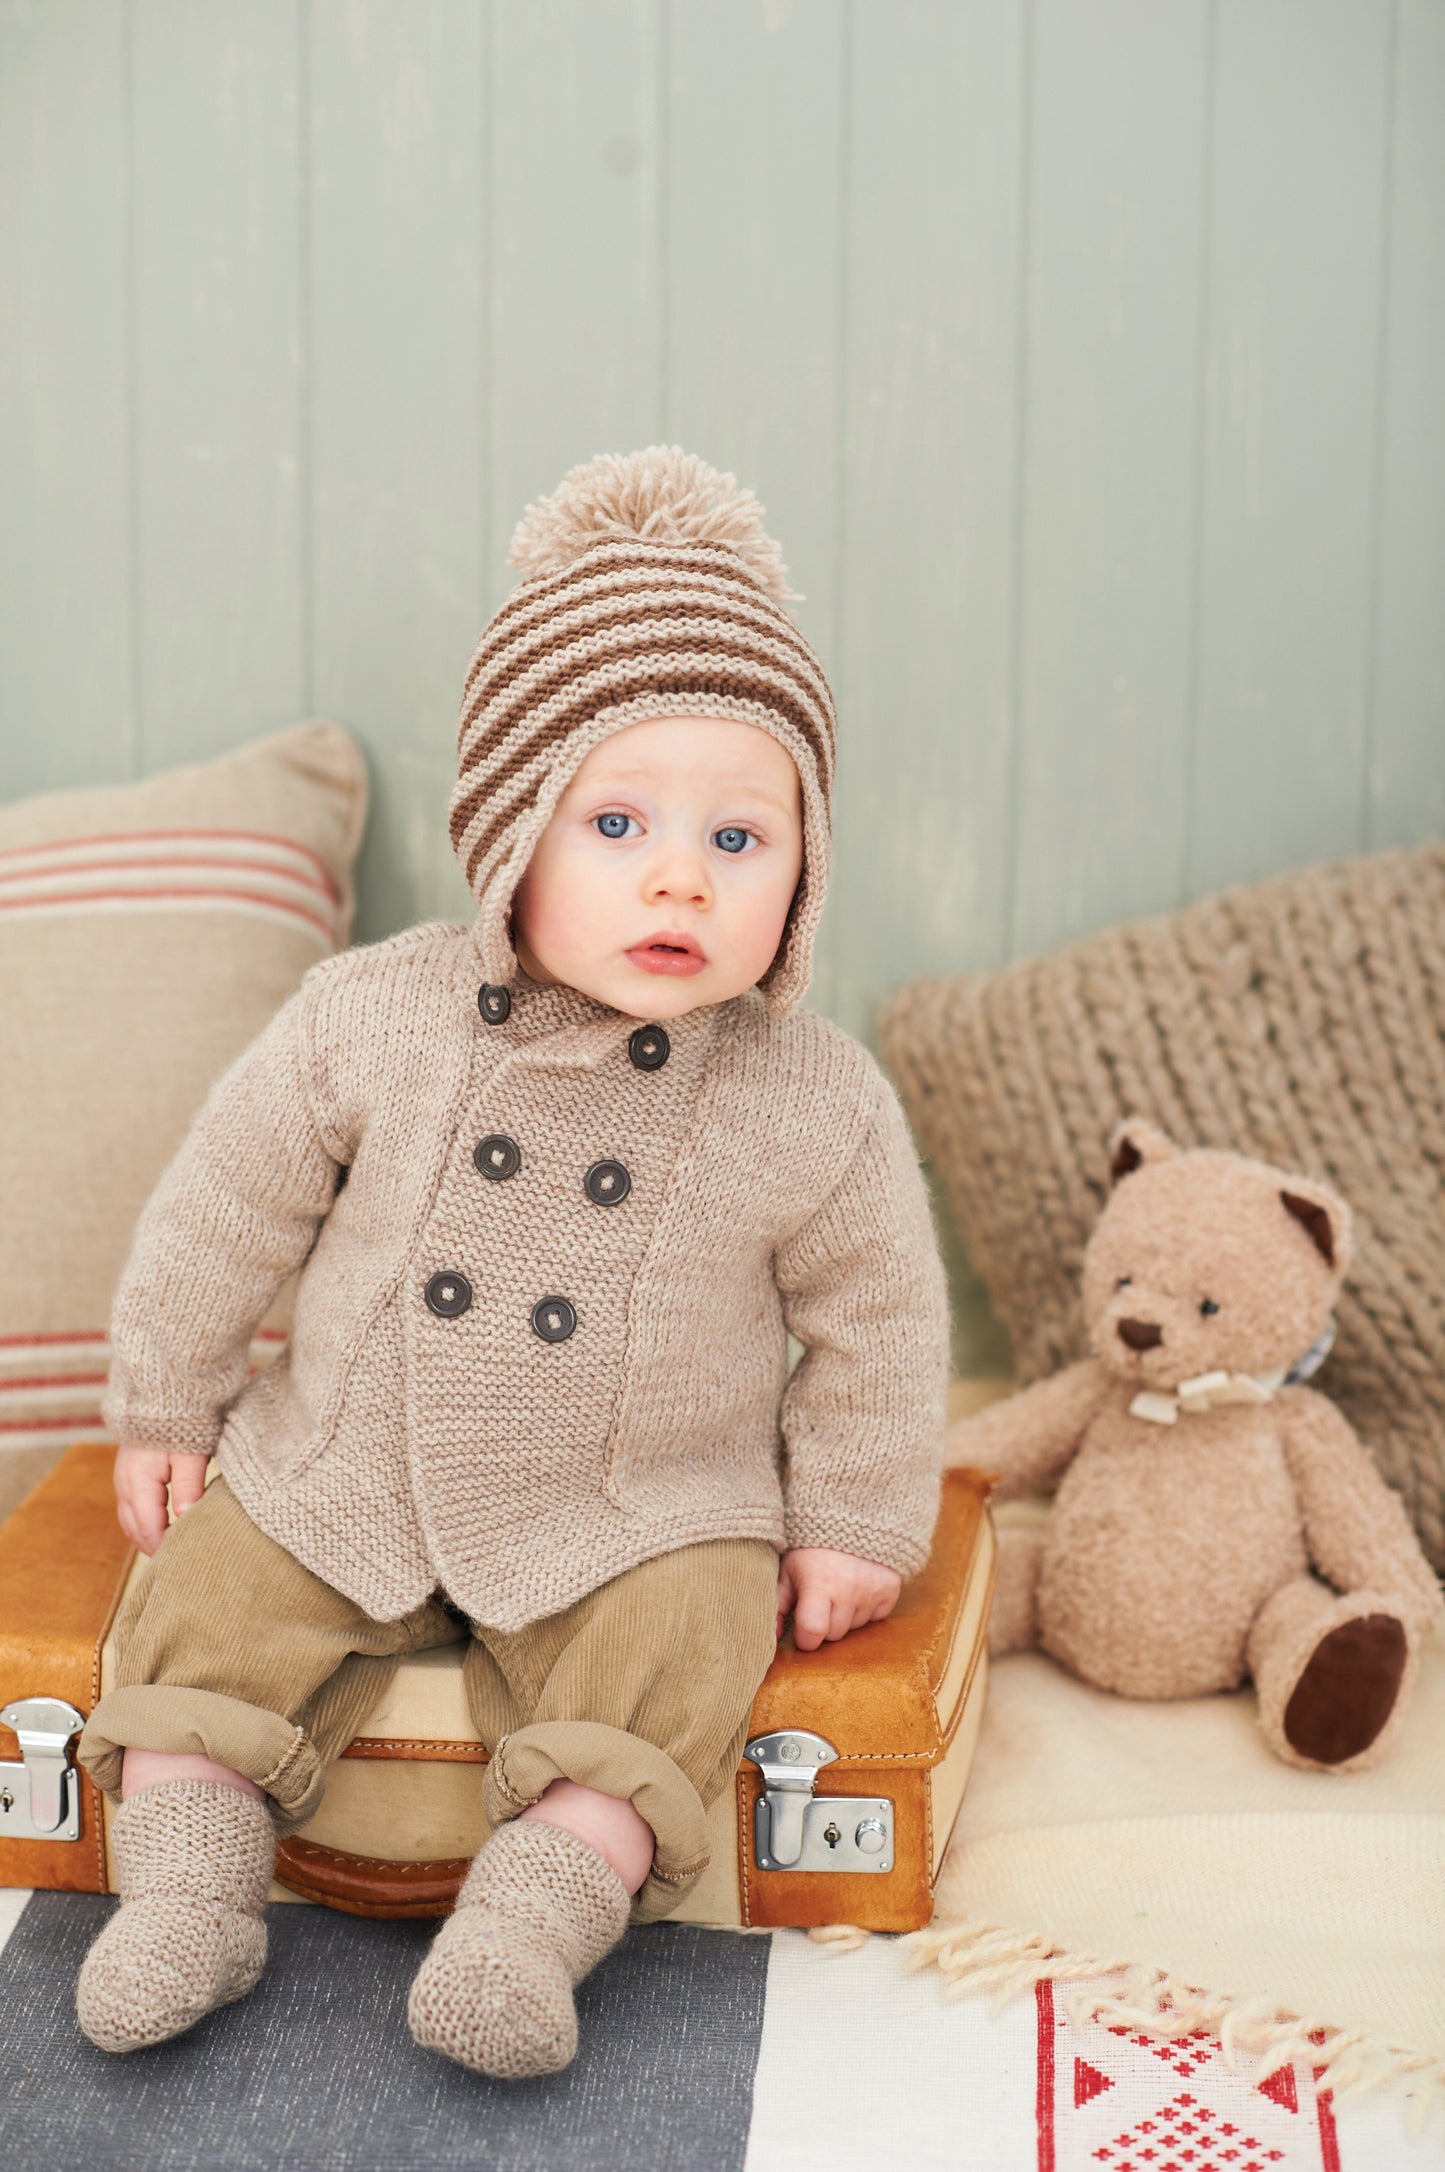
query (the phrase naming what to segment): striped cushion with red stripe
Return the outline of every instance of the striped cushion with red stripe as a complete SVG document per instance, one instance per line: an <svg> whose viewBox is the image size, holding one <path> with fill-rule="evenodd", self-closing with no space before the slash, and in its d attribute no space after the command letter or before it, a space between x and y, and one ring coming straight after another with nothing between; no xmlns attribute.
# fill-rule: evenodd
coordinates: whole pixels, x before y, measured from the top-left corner
<svg viewBox="0 0 1445 2172"><path fill-rule="evenodd" d="M0 1336L0 1450L52 1446L60 1450L78 1441L109 1437L100 1414L100 1401L109 1373L109 1338L104 1332ZM289 1339L283 1327L260 1328L251 1342L248 1378L276 1360Z"/></svg>
<svg viewBox="0 0 1445 2172"><path fill-rule="evenodd" d="M215 1080L267 1024L314 963L351 939L353 864L366 810L366 772L358 746L339 726L317 720L274 733L219 757L118 786L80 786L0 806L0 1349L0 1515L4 1515L73 1441L108 1437L99 1412L110 1358L106 1330L114 1288L141 1210ZM250 1352L253 1368L284 1350L294 1290L286 1284L267 1309Z"/></svg>
<svg viewBox="0 0 1445 2172"><path fill-rule="evenodd" d="M328 951L338 943L342 892L319 855L288 837L254 831L179 828L121 835L100 835L0 850L0 913L30 916L148 910L220 910L291 920L313 931Z"/></svg>

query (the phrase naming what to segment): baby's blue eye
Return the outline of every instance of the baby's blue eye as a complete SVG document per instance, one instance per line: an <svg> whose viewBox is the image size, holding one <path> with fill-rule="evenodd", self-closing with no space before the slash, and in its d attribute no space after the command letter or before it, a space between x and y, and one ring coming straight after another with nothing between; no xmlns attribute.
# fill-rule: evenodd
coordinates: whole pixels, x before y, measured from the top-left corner
<svg viewBox="0 0 1445 2172"><path fill-rule="evenodd" d="M744 852L751 841L751 833L743 828L735 826L726 826L713 833L713 842L723 851L735 855Z"/></svg>
<svg viewBox="0 0 1445 2172"><path fill-rule="evenodd" d="M620 839L628 834L628 824L634 819L625 814L613 812L604 814L594 819L600 833L610 839Z"/></svg>

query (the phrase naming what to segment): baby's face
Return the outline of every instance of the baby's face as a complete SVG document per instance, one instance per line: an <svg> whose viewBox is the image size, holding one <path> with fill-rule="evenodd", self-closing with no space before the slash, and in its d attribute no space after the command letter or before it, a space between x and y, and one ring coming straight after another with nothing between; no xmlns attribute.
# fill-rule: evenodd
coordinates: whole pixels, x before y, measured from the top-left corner
<svg viewBox="0 0 1445 2172"><path fill-rule="evenodd" d="M591 750L559 801L514 898L514 941L519 963L537 981L565 983L624 1013L661 1021L734 996L755 985L775 956L801 869L803 848L799 779L790 755L767 731L739 720L690 716L662 716L623 729Z"/></svg>

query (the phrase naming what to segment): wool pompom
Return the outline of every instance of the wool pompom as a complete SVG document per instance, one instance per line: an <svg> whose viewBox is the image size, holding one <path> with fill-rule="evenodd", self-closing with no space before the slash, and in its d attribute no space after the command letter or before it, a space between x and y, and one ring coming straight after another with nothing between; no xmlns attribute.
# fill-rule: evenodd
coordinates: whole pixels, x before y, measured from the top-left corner
<svg viewBox="0 0 1445 2172"><path fill-rule="evenodd" d="M763 528L764 509L754 494L680 447L655 445L627 455L603 454L570 470L554 492L527 508L515 532L508 560L527 580L558 573L600 538L635 536L661 541L713 542L731 548L776 604L803 600L789 585L780 546Z"/></svg>

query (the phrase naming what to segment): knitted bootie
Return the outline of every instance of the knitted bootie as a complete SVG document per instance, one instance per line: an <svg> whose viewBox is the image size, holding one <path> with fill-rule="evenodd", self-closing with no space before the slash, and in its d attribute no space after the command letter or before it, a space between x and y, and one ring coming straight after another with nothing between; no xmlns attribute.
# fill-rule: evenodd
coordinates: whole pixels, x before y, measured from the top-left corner
<svg viewBox="0 0 1445 2172"><path fill-rule="evenodd" d="M267 1804L227 1784L186 1780L158 1783L127 1797L116 1814L110 1836L122 1904L88 1951L77 1984L77 2014L82 2030L100 2049L120 2053L160 2043L189 2029L204 2014L249 1992L260 1976L267 1946L263 1912L272 1876L276 1834Z"/></svg>
<svg viewBox="0 0 1445 2172"><path fill-rule="evenodd" d="M631 1896L601 1853L562 1827L527 1818L503 1824L480 1851L464 1883L454 1912L441 1929L411 1988L407 2017L415 2041L477 2071L506 2080L556 2073L571 2061L578 2045L573 1989L620 1939L629 1919Z"/></svg>

